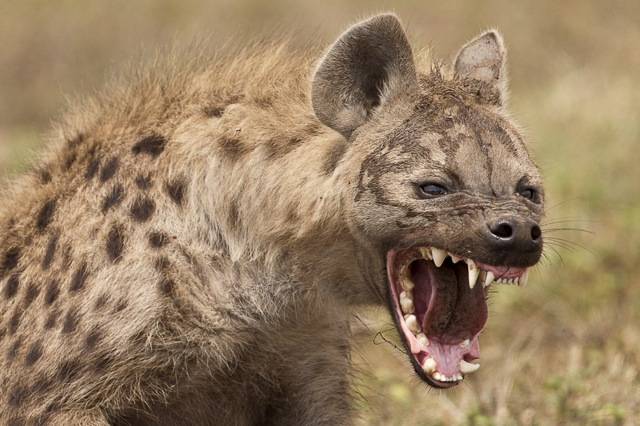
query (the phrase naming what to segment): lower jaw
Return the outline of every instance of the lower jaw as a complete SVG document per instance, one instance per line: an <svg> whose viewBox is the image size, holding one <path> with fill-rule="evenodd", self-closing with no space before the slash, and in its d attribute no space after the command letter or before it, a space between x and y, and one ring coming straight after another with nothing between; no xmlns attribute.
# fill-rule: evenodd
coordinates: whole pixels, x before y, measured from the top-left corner
<svg viewBox="0 0 640 426"><path fill-rule="evenodd" d="M410 330L397 307L395 311L396 323L402 337L409 352L409 356L415 370L419 376L433 386L441 388L447 388L457 385L464 379L465 375L474 372L479 368L479 364L474 363L480 356L479 340L480 332L470 339L466 339L461 342L451 344L440 342L435 338L426 336L421 329L417 332Z"/></svg>

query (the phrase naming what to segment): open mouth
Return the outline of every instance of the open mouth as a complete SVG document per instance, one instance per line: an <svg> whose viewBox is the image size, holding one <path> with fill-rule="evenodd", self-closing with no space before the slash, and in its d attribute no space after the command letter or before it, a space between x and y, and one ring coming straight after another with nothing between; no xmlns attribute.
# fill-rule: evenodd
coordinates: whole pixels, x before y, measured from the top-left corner
<svg viewBox="0 0 640 426"><path fill-rule="evenodd" d="M492 283L525 285L528 274L527 268L488 265L454 255L442 249L427 247L414 247L409 249L389 251L387 255L387 269L394 315L400 333L409 352L412 363L419 376L433 386L443 388L452 386L462 381L466 374L474 373L481 366L477 361L480 357L479 336L487 321L488 313L486 300L488 288Z"/></svg>

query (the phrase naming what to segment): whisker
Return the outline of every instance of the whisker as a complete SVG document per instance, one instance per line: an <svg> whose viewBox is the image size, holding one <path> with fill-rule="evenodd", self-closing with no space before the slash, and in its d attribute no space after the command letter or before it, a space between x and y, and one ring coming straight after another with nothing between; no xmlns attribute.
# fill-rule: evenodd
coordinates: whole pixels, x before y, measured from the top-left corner
<svg viewBox="0 0 640 426"><path fill-rule="evenodd" d="M373 344L377 346L381 344L386 343L390 345L396 350L405 355L407 355L407 353L405 349L399 347L394 343L385 337L383 333L386 332L394 330L392 329L385 329L387 330L382 330L377 332L373 339ZM382 342L378 340L378 336L382 341Z"/></svg>

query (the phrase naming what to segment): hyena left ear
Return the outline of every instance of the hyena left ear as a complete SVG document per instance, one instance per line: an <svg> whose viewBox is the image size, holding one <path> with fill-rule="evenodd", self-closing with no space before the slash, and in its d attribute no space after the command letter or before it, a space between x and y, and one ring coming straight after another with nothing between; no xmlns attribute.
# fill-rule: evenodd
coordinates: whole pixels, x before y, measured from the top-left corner
<svg viewBox="0 0 640 426"><path fill-rule="evenodd" d="M321 60L313 76L311 96L314 111L319 120L348 138L354 130L366 122L375 108L394 97L409 92L417 86L417 77L411 48L401 24L394 14L381 14L353 26L340 36Z"/></svg>
<svg viewBox="0 0 640 426"><path fill-rule="evenodd" d="M506 102L507 94L507 82L505 66L506 58L506 52L502 36L496 30L490 30L477 37L462 47L455 60L454 70L456 78L467 79L480 83L477 88L486 100L497 105L502 105ZM481 93L483 87L489 89L487 93Z"/></svg>

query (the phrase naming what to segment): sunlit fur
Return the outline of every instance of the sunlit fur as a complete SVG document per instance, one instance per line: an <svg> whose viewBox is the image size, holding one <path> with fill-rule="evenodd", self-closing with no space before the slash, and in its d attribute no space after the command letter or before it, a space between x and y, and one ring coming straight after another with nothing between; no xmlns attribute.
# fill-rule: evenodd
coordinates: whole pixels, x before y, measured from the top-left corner
<svg viewBox="0 0 640 426"><path fill-rule="evenodd" d="M539 215L513 196L513 186L523 173L539 179L519 136L488 88L425 68L419 70L415 92L392 98L393 82L387 80L381 104L349 140L316 119L309 96L311 80L322 51L298 52L281 45L262 44L189 61L165 59L108 87L102 94L77 104L54 131L47 151L30 172L4 190L0 219L0 422L48 421L61 425L137 424L346 424L352 416L349 379L350 349L349 315L352 305L385 302L384 250L389 244L423 237L472 249L463 217L476 218L496 207L490 190L501 190L501 208ZM514 142L509 150L496 143L487 150L471 144L451 153L434 133L424 133L421 106L441 117L459 114L462 104L476 121L460 124L460 133L467 138L473 124L488 118ZM444 216L438 203L428 206L409 196L407 182L431 167L439 170L446 166L460 173L475 201L472 211L455 205ZM492 160L494 179L487 181L487 160ZM446 129L445 137L458 138L456 126ZM388 135L409 125L399 140ZM424 215L406 215L422 207ZM430 231L421 236L406 230Z"/></svg>

